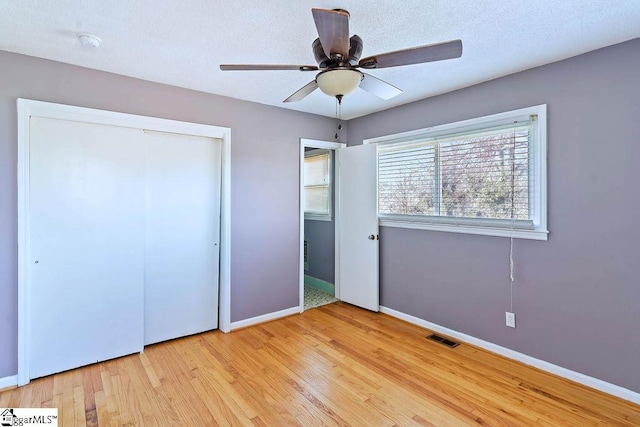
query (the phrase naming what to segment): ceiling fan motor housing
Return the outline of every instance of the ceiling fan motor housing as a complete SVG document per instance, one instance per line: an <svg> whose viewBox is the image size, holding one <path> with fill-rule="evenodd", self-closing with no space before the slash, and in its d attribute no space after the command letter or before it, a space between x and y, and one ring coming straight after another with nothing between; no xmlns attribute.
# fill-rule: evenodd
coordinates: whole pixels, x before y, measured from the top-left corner
<svg viewBox="0 0 640 427"><path fill-rule="evenodd" d="M312 45L312 47L315 59L318 64L319 68L329 68L346 65L347 63L353 66L357 65L363 50L363 41L359 36L353 35L350 39L350 43L349 56L347 61L343 61L341 62L327 57L322 46L319 38L315 39Z"/></svg>

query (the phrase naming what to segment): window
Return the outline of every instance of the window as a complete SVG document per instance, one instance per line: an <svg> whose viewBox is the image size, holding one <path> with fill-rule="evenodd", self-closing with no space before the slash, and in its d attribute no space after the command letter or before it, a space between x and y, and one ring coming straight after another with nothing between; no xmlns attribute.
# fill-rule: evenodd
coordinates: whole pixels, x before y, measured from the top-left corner
<svg viewBox="0 0 640 427"><path fill-rule="evenodd" d="M315 150L306 151L304 161L304 207L305 219L325 220L330 221L332 216L331 213L331 153L327 150Z"/></svg>
<svg viewBox="0 0 640 427"><path fill-rule="evenodd" d="M503 236L510 236L546 240L546 105L505 113L372 140L378 144L378 212L381 225Z"/></svg>

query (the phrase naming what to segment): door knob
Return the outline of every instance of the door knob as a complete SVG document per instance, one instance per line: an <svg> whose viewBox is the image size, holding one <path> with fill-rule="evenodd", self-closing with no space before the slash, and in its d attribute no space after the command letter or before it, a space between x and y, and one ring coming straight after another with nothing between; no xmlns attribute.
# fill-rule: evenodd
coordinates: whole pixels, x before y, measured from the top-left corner
<svg viewBox="0 0 640 427"><path fill-rule="evenodd" d="M376 235L372 234L368 236L368 239L371 240L375 240L375 236Z"/></svg>

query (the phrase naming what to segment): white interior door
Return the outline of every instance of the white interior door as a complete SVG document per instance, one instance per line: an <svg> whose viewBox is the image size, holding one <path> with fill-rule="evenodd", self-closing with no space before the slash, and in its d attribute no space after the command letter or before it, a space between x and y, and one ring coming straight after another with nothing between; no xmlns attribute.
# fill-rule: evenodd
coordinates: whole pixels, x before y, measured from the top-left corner
<svg viewBox="0 0 640 427"><path fill-rule="evenodd" d="M220 222L221 141L216 139L184 135L144 131L147 150L145 277L145 321L144 339L145 345L218 328L218 295Z"/></svg>
<svg viewBox="0 0 640 427"><path fill-rule="evenodd" d="M143 194L144 172L144 146L140 139L143 131L127 128L32 117L30 125L30 219L28 231L29 246L28 263L30 344L29 378L35 378L143 350L143 263L144 199L139 196Z"/></svg>
<svg viewBox="0 0 640 427"><path fill-rule="evenodd" d="M378 272L379 258L377 201L376 145L370 144L338 149L339 159L340 189L339 194L340 210L339 214L339 272L339 298L343 301L374 311L379 311L379 280Z"/></svg>

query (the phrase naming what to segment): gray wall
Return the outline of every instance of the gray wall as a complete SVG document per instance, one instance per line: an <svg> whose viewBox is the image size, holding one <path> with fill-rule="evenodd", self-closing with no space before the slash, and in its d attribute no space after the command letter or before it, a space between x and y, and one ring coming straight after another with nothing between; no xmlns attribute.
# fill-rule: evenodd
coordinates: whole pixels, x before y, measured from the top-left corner
<svg viewBox="0 0 640 427"><path fill-rule="evenodd" d="M331 165L332 199L331 203L332 217L332 221L304 220L304 233L305 237L308 241L308 269L305 274L325 281L334 285L335 273L335 217L334 213L335 199L335 158L333 150L331 153Z"/></svg>
<svg viewBox="0 0 640 427"><path fill-rule="evenodd" d="M348 135L349 144L359 144L367 138L457 121L544 103L548 104L548 208L550 236L548 241L516 240L514 245L516 273L514 308L517 318L517 329L505 327L504 312L509 309L509 240L504 238L382 227L380 244L381 304L385 306L582 373L640 392L640 230L638 219L640 211L640 79L640 38L625 43L439 96L350 121Z"/></svg>
<svg viewBox="0 0 640 427"><path fill-rule="evenodd" d="M332 284L334 284L335 276L335 236L334 221L305 220L305 236L308 241L308 269L305 274Z"/></svg>
<svg viewBox="0 0 640 427"><path fill-rule="evenodd" d="M17 198L16 194L17 132L16 101L17 97L229 127L232 131L231 234L231 320L236 321L296 306L299 302L298 268L299 244L299 137L332 141L336 122L331 119L153 83L40 59L0 51L0 344L0 377L17 374Z"/></svg>

